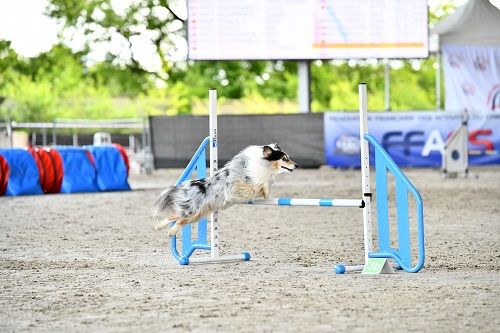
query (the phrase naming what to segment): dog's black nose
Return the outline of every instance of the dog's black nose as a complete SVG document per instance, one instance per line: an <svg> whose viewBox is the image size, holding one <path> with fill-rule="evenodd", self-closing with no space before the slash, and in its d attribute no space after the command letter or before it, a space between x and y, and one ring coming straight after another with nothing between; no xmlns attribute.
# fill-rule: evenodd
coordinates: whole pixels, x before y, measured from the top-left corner
<svg viewBox="0 0 500 333"><path fill-rule="evenodd" d="M300 167L299 166L298 164L295 164L295 167L296 169Z"/></svg>

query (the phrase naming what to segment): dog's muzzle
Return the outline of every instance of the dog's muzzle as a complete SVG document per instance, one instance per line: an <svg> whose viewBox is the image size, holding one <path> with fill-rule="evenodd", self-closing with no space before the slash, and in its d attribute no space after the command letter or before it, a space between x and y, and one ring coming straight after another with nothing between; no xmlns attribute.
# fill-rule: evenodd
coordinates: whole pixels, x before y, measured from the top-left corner
<svg viewBox="0 0 500 333"><path fill-rule="evenodd" d="M284 166L281 166L282 169L284 169L289 172L292 172L299 167L298 164L295 164L294 167L294 169L288 168Z"/></svg>

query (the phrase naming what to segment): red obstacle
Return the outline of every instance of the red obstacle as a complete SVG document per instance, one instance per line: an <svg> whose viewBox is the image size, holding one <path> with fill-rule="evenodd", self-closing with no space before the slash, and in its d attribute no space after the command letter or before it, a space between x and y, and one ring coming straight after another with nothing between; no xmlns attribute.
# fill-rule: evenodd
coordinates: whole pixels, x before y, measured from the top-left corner
<svg viewBox="0 0 500 333"><path fill-rule="evenodd" d="M4 195L6 191L9 175L9 167L5 159L0 155L0 195Z"/></svg>
<svg viewBox="0 0 500 333"><path fill-rule="evenodd" d="M113 146L118 149L124 161L126 168L127 172L127 176L129 174L130 166L128 157L125 149L122 145L115 143L113 143Z"/></svg>
<svg viewBox="0 0 500 333"><path fill-rule="evenodd" d="M46 147L44 148L27 148L34 158L38 167L40 178L40 183L44 193L59 193L61 188L63 177L63 167L62 160L58 152L54 149Z"/></svg>

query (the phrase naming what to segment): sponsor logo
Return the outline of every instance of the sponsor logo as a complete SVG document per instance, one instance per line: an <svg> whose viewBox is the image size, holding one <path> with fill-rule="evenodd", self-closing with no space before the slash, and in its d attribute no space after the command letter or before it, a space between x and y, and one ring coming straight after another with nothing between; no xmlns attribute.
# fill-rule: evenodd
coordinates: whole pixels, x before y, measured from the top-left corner
<svg viewBox="0 0 500 333"><path fill-rule="evenodd" d="M487 103L486 103L489 110L494 111L500 109L500 83L498 83L493 86L490 90L487 96Z"/></svg>
<svg viewBox="0 0 500 333"><path fill-rule="evenodd" d="M454 68L460 68L463 60L461 55L456 53L450 53L448 59L450 65Z"/></svg>
<svg viewBox="0 0 500 333"><path fill-rule="evenodd" d="M412 155L411 148L413 147L418 148L417 151L420 151L420 156L424 157L428 156L433 152L445 153L444 152L445 141L438 130L435 129L431 131L425 139L423 131L410 131L406 133L399 131L392 131L384 134L382 140L382 144L389 152L391 148L398 147L403 149L403 153L406 157ZM494 133L491 129L478 129L470 132L469 135L468 140L470 144L479 148L468 151L476 155L481 154L496 154L494 143L483 137L490 136Z"/></svg>
<svg viewBox="0 0 500 333"><path fill-rule="evenodd" d="M213 133L212 140L212 145L214 148L217 147L217 131L215 128Z"/></svg>
<svg viewBox="0 0 500 333"><path fill-rule="evenodd" d="M485 71L489 69L490 65L488 57L484 55L477 55L473 60L473 64L474 68L478 71Z"/></svg>
<svg viewBox="0 0 500 333"><path fill-rule="evenodd" d="M464 82L466 83L462 84L462 88L463 92L466 96L470 96L475 94L475 87L472 83L468 82Z"/></svg>
<svg viewBox="0 0 500 333"><path fill-rule="evenodd" d="M359 137L353 136L355 135L345 134L341 134L337 139L335 143L335 154L350 155L356 155L360 153L360 146Z"/></svg>

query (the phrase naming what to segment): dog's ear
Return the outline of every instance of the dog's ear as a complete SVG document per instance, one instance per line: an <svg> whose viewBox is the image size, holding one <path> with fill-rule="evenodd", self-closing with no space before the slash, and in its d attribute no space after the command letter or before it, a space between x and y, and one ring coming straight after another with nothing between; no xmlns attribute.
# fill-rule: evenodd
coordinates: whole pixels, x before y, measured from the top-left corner
<svg viewBox="0 0 500 333"><path fill-rule="evenodd" d="M273 150L269 145L268 147L267 145L263 147L263 154L264 158L267 158L271 156L273 152Z"/></svg>
<svg viewBox="0 0 500 333"><path fill-rule="evenodd" d="M281 147L276 143L274 143L275 150L276 149L282 151Z"/></svg>

